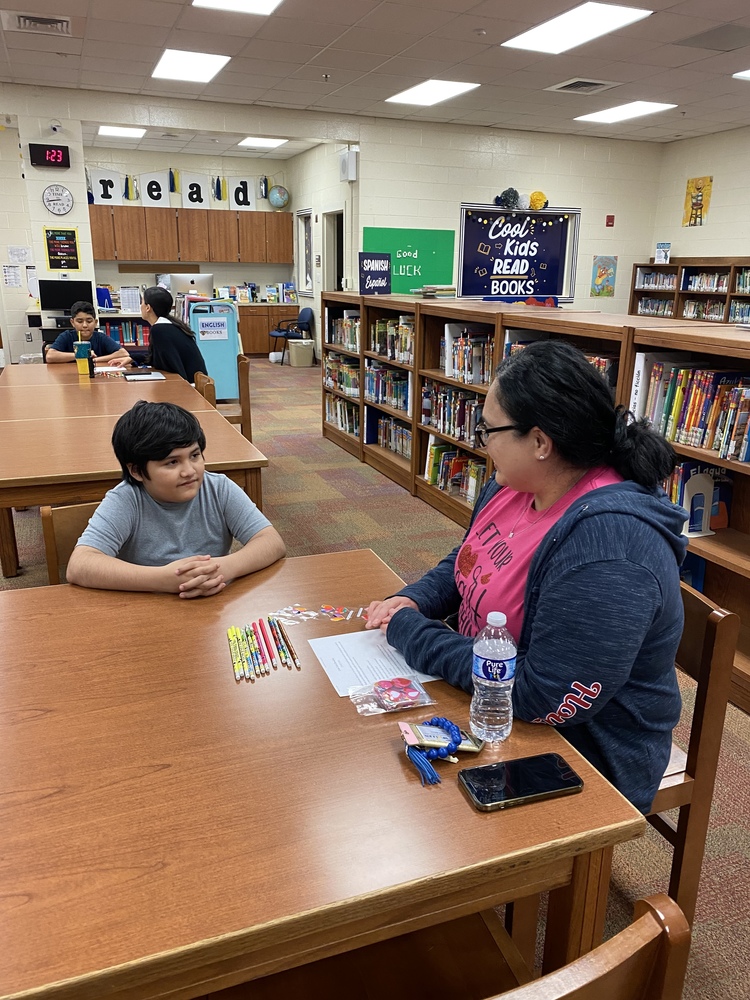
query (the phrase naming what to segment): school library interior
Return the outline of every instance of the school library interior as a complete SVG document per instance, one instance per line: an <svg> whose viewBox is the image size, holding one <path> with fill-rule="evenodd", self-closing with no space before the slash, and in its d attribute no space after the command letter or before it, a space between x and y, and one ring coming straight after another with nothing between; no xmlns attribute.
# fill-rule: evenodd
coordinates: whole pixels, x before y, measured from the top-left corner
<svg viewBox="0 0 750 1000"><path fill-rule="evenodd" d="M748 850L741 833L750 814L750 192L750 18L744 4L658 0L643 6L569 0L160 0L132 5L0 1L0 628L4 637L4 700L0 894L10 901L0 973L0 997L186 997L410 995L426 981L452 998L492 997L562 976L597 993L601 967L651 960L650 997L742 997L748 951ZM114 445L131 419L151 449L125 460Z"/></svg>

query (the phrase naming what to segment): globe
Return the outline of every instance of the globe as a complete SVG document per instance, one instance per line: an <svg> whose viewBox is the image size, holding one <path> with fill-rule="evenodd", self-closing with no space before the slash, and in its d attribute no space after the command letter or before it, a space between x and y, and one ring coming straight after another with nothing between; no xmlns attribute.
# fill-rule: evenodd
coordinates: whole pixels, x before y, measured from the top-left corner
<svg viewBox="0 0 750 1000"><path fill-rule="evenodd" d="M269 190L268 197L269 202L274 209L283 209L288 205L290 198L289 193L283 186L275 185Z"/></svg>

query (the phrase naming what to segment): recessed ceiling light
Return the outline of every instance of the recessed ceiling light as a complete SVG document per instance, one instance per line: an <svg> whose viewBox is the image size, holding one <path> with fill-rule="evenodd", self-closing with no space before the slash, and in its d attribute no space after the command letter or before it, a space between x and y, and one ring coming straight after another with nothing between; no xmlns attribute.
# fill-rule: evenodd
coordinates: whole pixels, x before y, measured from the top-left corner
<svg viewBox="0 0 750 1000"><path fill-rule="evenodd" d="M266 16L270 14L283 0L193 0L193 6L212 9Z"/></svg>
<svg viewBox="0 0 750 1000"><path fill-rule="evenodd" d="M733 78L748 80L750 80L750 69L732 74Z"/></svg>
<svg viewBox="0 0 750 1000"><path fill-rule="evenodd" d="M239 146L248 147L252 147L260 149L273 149L289 141L285 139L259 138L252 137L248 137L238 143Z"/></svg>
<svg viewBox="0 0 750 1000"><path fill-rule="evenodd" d="M430 106L471 90L479 86L479 84L437 80L429 80L421 84L406 90L385 100L388 102Z"/></svg>
<svg viewBox="0 0 750 1000"><path fill-rule="evenodd" d="M575 8L503 43L502 46L556 54L561 53L633 23L651 15L654 11L596 2L587 2Z"/></svg>
<svg viewBox="0 0 750 1000"><path fill-rule="evenodd" d="M101 125L98 130L98 135L103 136L130 138L141 138L146 132L146 128L107 126Z"/></svg>
<svg viewBox="0 0 750 1000"><path fill-rule="evenodd" d="M606 110L582 116L576 117L575 121L588 121L608 123L614 123L678 107L674 104L640 101L636 101Z"/></svg>
<svg viewBox="0 0 750 1000"><path fill-rule="evenodd" d="M229 56L220 55L189 51L166 49L153 72L151 77L203 83L208 82L231 60Z"/></svg>

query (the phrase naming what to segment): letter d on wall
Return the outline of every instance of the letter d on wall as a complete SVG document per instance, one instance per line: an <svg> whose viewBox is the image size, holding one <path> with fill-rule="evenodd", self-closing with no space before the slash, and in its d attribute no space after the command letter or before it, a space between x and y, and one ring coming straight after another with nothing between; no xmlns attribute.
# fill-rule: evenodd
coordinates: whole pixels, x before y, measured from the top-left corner
<svg viewBox="0 0 750 1000"><path fill-rule="evenodd" d="M247 178L235 177L227 179L229 196L229 205L230 209L237 210L254 211L256 208L255 194L256 182L255 178Z"/></svg>

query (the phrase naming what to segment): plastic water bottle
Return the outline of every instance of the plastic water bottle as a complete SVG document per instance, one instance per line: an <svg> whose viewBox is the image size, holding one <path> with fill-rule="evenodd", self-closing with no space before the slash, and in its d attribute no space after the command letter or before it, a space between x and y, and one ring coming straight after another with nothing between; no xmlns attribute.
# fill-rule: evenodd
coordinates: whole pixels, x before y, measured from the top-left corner
<svg viewBox="0 0 750 1000"><path fill-rule="evenodd" d="M512 695L516 661L516 643L506 627L506 614L494 611L488 614L486 627L476 636L473 648L473 677L474 691L470 708L470 729L475 736L490 743L504 741L511 732L513 718Z"/></svg>

